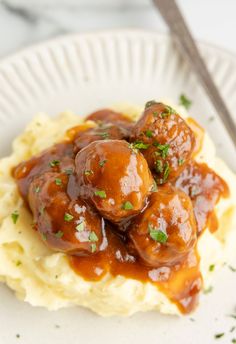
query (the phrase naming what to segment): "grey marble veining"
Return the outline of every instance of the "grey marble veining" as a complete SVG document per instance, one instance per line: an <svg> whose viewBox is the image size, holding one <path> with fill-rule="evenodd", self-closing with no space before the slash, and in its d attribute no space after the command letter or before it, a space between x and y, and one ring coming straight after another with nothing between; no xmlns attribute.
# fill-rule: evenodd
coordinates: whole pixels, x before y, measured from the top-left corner
<svg viewBox="0 0 236 344"><path fill-rule="evenodd" d="M149 0L0 0L0 57L3 57L33 43L37 42L60 35L70 33L108 29L128 28L130 27L152 29L163 31L167 30L161 18ZM234 38L235 26L236 0L178 0L179 3L187 19L195 37L206 40L225 47L236 52L236 42ZM228 20L222 20L222 12L224 16Z"/></svg>

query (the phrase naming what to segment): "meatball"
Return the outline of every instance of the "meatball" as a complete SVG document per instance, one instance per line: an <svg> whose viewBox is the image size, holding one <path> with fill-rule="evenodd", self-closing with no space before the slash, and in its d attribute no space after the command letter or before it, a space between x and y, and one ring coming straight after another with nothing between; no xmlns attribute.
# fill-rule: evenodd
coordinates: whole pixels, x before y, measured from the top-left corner
<svg viewBox="0 0 236 344"><path fill-rule="evenodd" d="M148 195L152 187L154 182L146 161L141 153L134 150L126 141L112 140L106 140L104 141L97 141L92 143L77 154L75 161L75 165L80 192L81 197L90 201L105 218L116 223L139 213L144 206Z"/></svg>
<svg viewBox="0 0 236 344"><path fill-rule="evenodd" d="M146 209L133 220L128 230L129 237L131 241L131 248L136 251L143 261L148 265L156 267L163 265L170 266L180 262L192 248L196 242L197 236L196 223L192 206L191 201L187 195L181 191L168 187L161 188L150 196L150 201Z"/></svg>
<svg viewBox="0 0 236 344"><path fill-rule="evenodd" d="M79 132L75 137L74 144L74 152L76 153L82 149L87 146L92 142L101 140L110 139L115 139L120 140L126 137L127 135L126 131L123 129L119 127L115 126L111 124L104 124L98 126L94 128L90 128L84 131Z"/></svg>
<svg viewBox="0 0 236 344"><path fill-rule="evenodd" d="M33 179L37 176L45 172L53 171L56 172L60 171L64 171L69 174L73 173L74 167L74 161L73 144L69 143L61 143L57 144L26 161L24 161L14 168L13 175L17 182L18 187L21 195L27 204L28 193L30 184Z"/></svg>
<svg viewBox="0 0 236 344"><path fill-rule="evenodd" d="M28 200L32 211L36 230L37 230L45 242L51 249L69 254L81 256L88 255L98 252L103 241L104 229L104 221L87 203L80 199L71 200L66 191L69 177L66 174L54 172L47 172L35 178L30 184Z"/></svg>
<svg viewBox="0 0 236 344"><path fill-rule="evenodd" d="M131 141L134 142L134 146L140 149L146 159L151 170L155 172L156 176L156 180L158 184L163 184L168 180L175 179L180 173L191 157L195 143L195 138L193 132L184 120L171 108L165 104L153 102L148 102L142 116L133 128L131 135Z"/></svg>
<svg viewBox="0 0 236 344"><path fill-rule="evenodd" d="M133 122L131 119L118 112L108 109L101 109L101 110L94 112L87 117L86 120L91 120L96 122L100 124L105 123L111 123L119 127L125 128L128 129L132 126Z"/></svg>
<svg viewBox="0 0 236 344"><path fill-rule="evenodd" d="M218 229L218 221L215 220L214 215L214 209L221 196L222 197L227 197L229 194L229 189L227 185L224 180L220 177L209 167L204 163L198 163L192 160L186 167L182 172L175 182L175 186L183 191L191 198L194 210L198 231L199 236L207 226L213 231ZM210 221L213 220L213 223Z"/></svg>

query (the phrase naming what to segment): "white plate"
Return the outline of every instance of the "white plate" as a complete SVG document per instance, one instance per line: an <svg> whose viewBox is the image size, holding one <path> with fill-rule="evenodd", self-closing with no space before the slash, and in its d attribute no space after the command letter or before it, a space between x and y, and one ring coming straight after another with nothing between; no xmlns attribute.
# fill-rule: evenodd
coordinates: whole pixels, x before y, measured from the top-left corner
<svg viewBox="0 0 236 344"><path fill-rule="evenodd" d="M0 157L10 153L11 140L20 132L36 112L45 111L52 115L66 109L70 109L82 115L97 108L118 102L129 102L141 105L148 100L155 98L169 98L177 102L180 93L185 92L193 101L191 113L212 135L215 141L220 155L236 170L236 160L232 145L220 122L216 117L212 108L188 66L175 49L172 40L167 36L151 32L127 30L120 31L68 36L33 47L3 61L0 66ZM214 343L214 333L225 332L225 336L219 339L220 343L229 343L234 334L228 332L236 321L226 315L233 312L236 304L235 290L236 286L236 276L227 267L217 276L213 293L202 297L200 307L192 316L196 321L191 321L189 317L179 319L152 313L138 314L130 318L117 318L103 319L86 310L76 308L50 312L40 308L34 308L16 299L11 291L4 286L0 287L0 343L48 344L101 343L138 343L150 342L168 344L179 342L185 344ZM204 44L200 44L201 51L230 109L236 110L236 57L217 48ZM20 333L20 338L15 337Z"/></svg>

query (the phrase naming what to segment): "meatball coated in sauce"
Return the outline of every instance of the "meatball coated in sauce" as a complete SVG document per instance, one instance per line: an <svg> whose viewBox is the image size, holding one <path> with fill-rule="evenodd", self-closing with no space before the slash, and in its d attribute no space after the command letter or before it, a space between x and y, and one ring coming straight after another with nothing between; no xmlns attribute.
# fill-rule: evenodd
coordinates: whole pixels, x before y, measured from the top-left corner
<svg viewBox="0 0 236 344"><path fill-rule="evenodd" d="M101 109L101 110L94 112L88 116L87 115L86 120L91 120L98 123L111 123L115 125L116 126L123 128L130 129L133 123L133 121L129 118L118 112L108 109Z"/></svg>
<svg viewBox="0 0 236 344"><path fill-rule="evenodd" d="M182 172L175 182L175 186L186 193L191 198L193 206L199 235L207 226L213 233L218 227L218 222L214 214L214 210L215 206L221 197L227 197L229 194L229 190L228 186L223 179L216 174L213 170L204 163L198 163L194 161L191 161Z"/></svg>
<svg viewBox="0 0 236 344"><path fill-rule="evenodd" d="M69 254L81 256L88 255L98 252L103 241L104 233L104 222L98 214L87 204L82 199L71 200L66 192L69 176L63 173L47 172L35 178L30 185L28 199L30 208L33 214L35 224L35 228L39 233L44 241L51 249Z"/></svg>
<svg viewBox="0 0 236 344"><path fill-rule="evenodd" d="M131 248L133 247L144 262L148 265L156 267L165 265L170 266L179 263L189 252L193 247L196 242L196 223L190 198L183 192L169 186L161 188L150 196L149 203L145 210L133 220L128 231L131 242Z"/></svg>
<svg viewBox="0 0 236 344"><path fill-rule="evenodd" d="M184 120L171 108L165 104L153 102L148 102L142 116L132 129L131 138L135 145L141 149L141 151L146 159L150 168L156 175L156 180L158 184L162 184L169 180L175 179L180 173L191 157L195 143L195 138L193 132Z"/></svg>
<svg viewBox="0 0 236 344"><path fill-rule="evenodd" d="M76 136L74 142L74 152L76 153L91 143L95 141L110 139L114 139L121 140L127 137L127 132L122 128L115 126L111 124L106 124L104 123L94 128L90 128L87 130L79 132Z"/></svg>
<svg viewBox="0 0 236 344"><path fill-rule="evenodd" d="M59 143L45 150L38 155L33 157L27 161L24 161L21 163L14 169L13 174L14 178L16 179L20 194L27 203L28 192L29 190L30 184L35 177L45 172L50 172L51 171L55 172L64 171L67 173L73 173L74 167L74 162L73 143Z"/></svg>
<svg viewBox="0 0 236 344"><path fill-rule="evenodd" d="M101 214L105 218L114 222L119 222L140 212L145 205L146 199L149 194L154 182L146 161L141 153L134 151L126 141L112 140L94 142L79 152L76 157L75 162L78 183L80 187L81 197L91 202Z"/></svg>

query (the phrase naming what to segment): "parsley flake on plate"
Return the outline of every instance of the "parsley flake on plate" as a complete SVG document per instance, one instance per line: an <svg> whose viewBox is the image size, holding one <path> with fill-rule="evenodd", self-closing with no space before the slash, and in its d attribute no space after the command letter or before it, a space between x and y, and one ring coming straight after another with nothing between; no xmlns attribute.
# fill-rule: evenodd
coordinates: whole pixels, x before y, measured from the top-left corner
<svg viewBox="0 0 236 344"><path fill-rule="evenodd" d="M225 334L226 333L217 333L219 334L215 334L214 338L215 336L215 340L216 339L222 338Z"/></svg>
<svg viewBox="0 0 236 344"><path fill-rule="evenodd" d="M203 291L204 294L208 294L212 292L213 291L213 287L211 286L210 286L204 290Z"/></svg>
<svg viewBox="0 0 236 344"><path fill-rule="evenodd" d="M191 106L192 104L192 102L185 94L181 94L179 97L179 104L185 107L187 111Z"/></svg>
<svg viewBox="0 0 236 344"><path fill-rule="evenodd" d="M213 265L212 263L209 267L209 271L212 272L214 271L215 267L214 263Z"/></svg>
<svg viewBox="0 0 236 344"><path fill-rule="evenodd" d="M236 272L236 268L230 265L228 266L229 268L232 272Z"/></svg>
<svg viewBox="0 0 236 344"><path fill-rule="evenodd" d="M19 217L19 214L17 210L15 210L11 215L12 220L14 224L16 224Z"/></svg>

